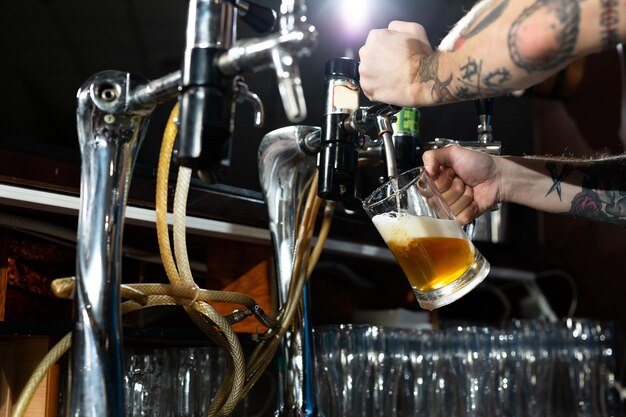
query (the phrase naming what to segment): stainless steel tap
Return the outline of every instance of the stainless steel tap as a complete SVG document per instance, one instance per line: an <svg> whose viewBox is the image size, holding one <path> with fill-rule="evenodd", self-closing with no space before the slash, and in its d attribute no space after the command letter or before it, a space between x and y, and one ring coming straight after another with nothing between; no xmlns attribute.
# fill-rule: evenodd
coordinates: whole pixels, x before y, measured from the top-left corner
<svg viewBox="0 0 626 417"><path fill-rule="evenodd" d="M234 108L233 103L237 90L241 90L242 74L259 71L265 68L274 68L286 115L293 122L302 121L306 116L306 107L298 64L301 57L309 55L317 42L317 31L306 20L304 1L282 1L278 30L263 37L237 40L235 20L238 8L242 8L249 18L255 9L250 7L250 2L203 0L191 0L189 7L186 51L182 69L180 118L181 122L177 158L182 165L206 168L216 164L221 156L223 146L229 144L232 134Z"/></svg>
<svg viewBox="0 0 626 417"><path fill-rule="evenodd" d="M76 284L76 320L73 333L70 372L71 395L67 411L68 416L83 417L122 416L121 331L120 304L121 266L121 243L127 193L136 156L143 138L153 104L130 107L131 92L141 82L125 73L109 71L97 74L86 82L79 91L77 115L78 133L82 158L81 181L81 200L77 239Z"/></svg>
<svg viewBox="0 0 626 417"><path fill-rule="evenodd" d="M343 151L355 153L354 160L341 169L353 169L352 179L356 173L357 138L361 137L367 132L372 132L382 139L389 131L391 125L390 117L397 109L384 105L358 108L358 86L356 101L352 94L354 86L350 79L333 79L330 87L341 90L337 94L347 93L343 102L347 106L339 108L341 112L329 113L333 128L343 134L355 136L346 145L347 149L334 154L332 150L337 147L334 140L330 142L323 140L330 137L324 128L300 125L291 126L275 130L265 135L259 147L259 174L268 210L270 230L275 256L279 305L284 305L287 300L295 258L295 239L304 207L303 201L309 190L316 168L316 162L326 147L331 149L330 155L341 155ZM317 416L315 386L314 349L309 321L310 307L305 288L302 305L297 320L283 339L281 365L279 376L280 390L278 416ZM349 187L355 187L345 180L347 176L339 183ZM377 140L377 144L380 149L382 140Z"/></svg>
<svg viewBox="0 0 626 417"><path fill-rule="evenodd" d="M288 116L295 121L301 120L306 113L297 64L299 58L307 55L316 44L316 29L306 22L304 1L284 0L281 5L280 30L260 38L236 42L236 9L247 5L246 13L251 13L250 2L218 0L190 0L189 16L184 64L182 70L148 82L130 74L114 71L96 74L85 82L78 93L77 124L82 156L81 181L81 203L78 226L76 320L74 328L70 368L70 394L66 415L78 417L119 417L123 415L122 398L120 296L121 272L121 240L127 194L132 176L134 162L147 128L150 115L155 106L181 94L181 113L180 118L182 162L190 162L202 152L220 153L217 146L202 150L202 131L207 125L216 130L224 128L223 138L229 138L232 121L232 101L242 97L255 102L259 98L249 91L238 75L272 66L278 71L280 89ZM257 120L261 119L262 108L257 101Z"/></svg>
<svg viewBox="0 0 626 417"><path fill-rule="evenodd" d="M259 148L259 175L268 210L270 231L275 256L277 285L279 305L283 306L287 301L288 291L291 284L295 253L296 235L304 208L303 201L311 185L315 169L315 154L319 149L320 128L309 126L291 126L273 131L264 136ZM302 307L290 330L284 336L280 351L279 392L277 415L284 416L315 416L315 369L312 365L314 358L312 339L309 322L310 312L305 290Z"/></svg>

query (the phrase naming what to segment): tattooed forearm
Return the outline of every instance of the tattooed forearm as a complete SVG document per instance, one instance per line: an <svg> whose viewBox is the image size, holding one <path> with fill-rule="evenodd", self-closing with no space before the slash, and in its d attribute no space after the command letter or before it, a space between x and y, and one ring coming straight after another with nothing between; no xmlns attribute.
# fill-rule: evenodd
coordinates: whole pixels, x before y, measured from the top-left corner
<svg viewBox="0 0 626 417"><path fill-rule="evenodd" d="M574 172L582 173L582 180L580 192L576 193L571 202L569 214L579 217L583 217L592 220L618 224L626 226L626 156L622 156L576 163L562 163L560 171L554 162L546 162L546 169L551 173L553 184L546 194L546 198L555 190L561 199L561 184Z"/></svg>
<svg viewBox="0 0 626 417"><path fill-rule="evenodd" d="M478 61L469 56L466 63L460 67L460 75L457 79L458 85L455 90L456 96L461 99L469 99L500 94L507 92L503 86L511 77L510 71L503 67L486 73L483 70L483 60Z"/></svg>
<svg viewBox="0 0 626 417"><path fill-rule="evenodd" d="M516 65L529 73L539 71L553 70L571 59L576 41L578 37L580 20L580 9L578 1L568 0L537 0L534 4L524 10L511 26L508 36L508 46L510 57ZM535 43L528 38L543 36L544 43L539 49Z"/></svg>
<svg viewBox="0 0 626 417"><path fill-rule="evenodd" d="M618 0L601 0L601 8L600 25L602 33L602 45L603 49L611 48L619 43L618 28L619 21L618 6Z"/></svg>
<svg viewBox="0 0 626 417"><path fill-rule="evenodd" d="M419 82L424 83L432 82L431 95L433 102L439 104L453 101L500 95L511 91L504 86L511 78L511 72L504 67L490 71L483 71L483 61L467 56L467 62L459 67L459 74L456 78L451 72L444 81L439 76L439 54L433 54L422 59L419 65L417 77Z"/></svg>
<svg viewBox="0 0 626 417"><path fill-rule="evenodd" d="M442 81L439 77L438 73L439 69L439 54L436 53L422 58L419 64L417 75L420 83L427 83L433 80L433 86L431 90L431 97L434 103L440 104L443 103L453 101L454 97L450 90L450 85L453 79L452 74L447 79Z"/></svg>

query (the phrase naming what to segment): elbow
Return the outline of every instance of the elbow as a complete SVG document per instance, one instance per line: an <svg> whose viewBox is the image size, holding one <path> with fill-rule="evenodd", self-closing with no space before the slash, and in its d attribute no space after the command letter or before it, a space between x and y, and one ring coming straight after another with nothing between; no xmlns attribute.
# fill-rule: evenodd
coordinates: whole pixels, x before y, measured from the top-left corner
<svg viewBox="0 0 626 417"><path fill-rule="evenodd" d="M576 31L568 31L561 27L562 23L557 20L548 22L541 18L531 16L525 20L516 22L509 32L508 41L509 51L514 64L528 72L549 71L557 70L569 62L572 57L573 51L576 41Z"/></svg>

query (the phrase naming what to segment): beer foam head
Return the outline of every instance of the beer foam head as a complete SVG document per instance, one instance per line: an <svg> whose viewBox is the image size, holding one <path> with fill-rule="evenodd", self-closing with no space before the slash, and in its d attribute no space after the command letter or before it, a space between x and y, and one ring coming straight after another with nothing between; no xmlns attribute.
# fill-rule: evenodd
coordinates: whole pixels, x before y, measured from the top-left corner
<svg viewBox="0 0 626 417"><path fill-rule="evenodd" d="M397 242L406 239L411 239L429 237L441 237L466 239L465 235L455 220L444 220L420 216L416 216L404 213L385 213L373 216L372 221L380 234L386 242L393 241Z"/></svg>

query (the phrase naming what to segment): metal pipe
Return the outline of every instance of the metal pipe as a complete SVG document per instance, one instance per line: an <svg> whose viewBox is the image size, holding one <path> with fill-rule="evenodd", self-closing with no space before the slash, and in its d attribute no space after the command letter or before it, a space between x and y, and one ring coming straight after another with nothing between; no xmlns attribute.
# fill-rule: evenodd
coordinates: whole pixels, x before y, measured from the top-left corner
<svg viewBox="0 0 626 417"><path fill-rule="evenodd" d="M171 73L140 86L133 92L129 99L129 108L141 108L147 105L152 105L168 101L174 98L178 95L181 78L181 71L176 71Z"/></svg>
<svg viewBox="0 0 626 417"><path fill-rule="evenodd" d="M78 133L82 157L81 172L81 202L78 221L76 275L76 318L72 340L72 350L70 366L70 379L71 393L66 415L77 417L121 417L123 413L123 392L121 362L121 322L120 315L121 257L122 233L127 196L134 162L146 129L153 106L129 110L128 101L138 82L125 73L110 71L97 74L86 82L79 91L77 113Z"/></svg>

